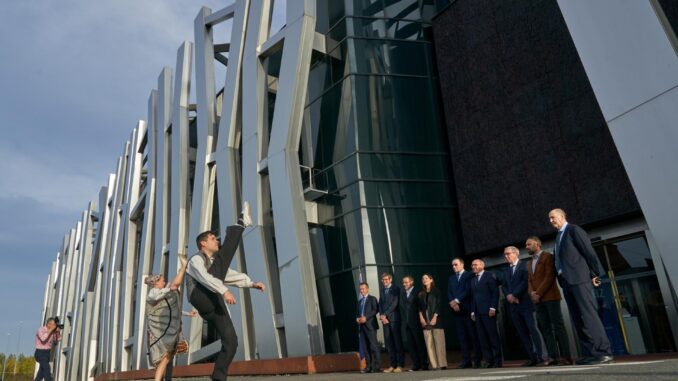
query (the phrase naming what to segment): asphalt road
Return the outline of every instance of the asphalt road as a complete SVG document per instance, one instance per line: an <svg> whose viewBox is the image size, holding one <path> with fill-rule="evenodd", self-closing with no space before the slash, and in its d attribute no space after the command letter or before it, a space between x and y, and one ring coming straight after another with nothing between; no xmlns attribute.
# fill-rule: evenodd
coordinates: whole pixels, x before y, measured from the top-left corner
<svg viewBox="0 0 678 381"><path fill-rule="evenodd" d="M431 381L485 381L502 380L531 381L564 381L575 380L608 381L646 380L659 381L678 381L678 359L666 360L623 362L613 364L596 366L568 366L529 368L509 367L498 369L466 369L462 370L450 369L441 371L407 372L396 374L374 374L344 373L305 375L257 376L239 377L229 377L229 381L373 381L396 380ZM209 378L186 378L181 381L209 381Z"/></svg>

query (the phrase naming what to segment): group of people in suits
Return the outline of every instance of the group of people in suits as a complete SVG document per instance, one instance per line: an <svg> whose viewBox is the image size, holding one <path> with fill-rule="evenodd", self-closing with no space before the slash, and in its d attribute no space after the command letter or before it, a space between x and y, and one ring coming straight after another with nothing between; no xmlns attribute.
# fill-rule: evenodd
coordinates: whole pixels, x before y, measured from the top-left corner
<svg viewBox="0 0 678 381"><path fill-rule="evenodd" d="M563 209L554 209L549 214L549 221L557 231L553 254L542 250L542 241L536 236L528 237L524 245L531 258L521 261L519 249L514 246L505 247L503 254L508 266L504 270L501 282L492 272L485 271L485 262L481 259L472 260L471 271L465 270L463 258L452 259L452 273L448 282L447 302L453 317L462 354L461 361L457 368L483 367L488 368L503 367L503 358L497 320L500 284L507 303L507 309L515 330L528 357L523 366L584 365L606 364L614 361L610 344L597 311L593 290L600 285L601 267L586 232L580 227L567 222ZM360 345L365 349L366 365L362 372L380 372L380 348L375 335L379 327L376 317L379 313L391 365L383 372L402 372L404 363L400 306L403 312L403 328L408 340L413 370L445 369L447 365L444 331L442 321L443 297L430 274L422 275L422 290L417 290L412 276L405 276L402 281L403 290L392 284L392 274L384 273L381 278L383 287L380 293L380 301L370 295L367 283L361 283L357 315ZM574 329L579 339L583 356L573 362L560 304L562 297L566 302ZM546 355L542 349L542 337L546 347Z"/></svg>
<svg viewBox="0 0 678 381"><path fill-rule="evenodd" d="M387 272L381 275L382 288L380 294L380 300L369 294L369 285L362 281L359 286L360 297L358 304L356 322L358 326L360 347L365 356L366 366L362 371L366 373L381 372L380 348L376 333L379 328L377 313L384 329L384 338L389 356L390 366L382 371L386 373L399 373L403 371L404 363L404 352L402 336L403 328L410 346L409 350L412 361L412 371L432 369L446 369L447 364L444 327L442 319L442 308L444 308L444 297L437 287L431 274L423 274L422 279L422 289L417 289L414 285L414 278L408 274L402 280L403 289L393 284L393 276Z"/></svg>

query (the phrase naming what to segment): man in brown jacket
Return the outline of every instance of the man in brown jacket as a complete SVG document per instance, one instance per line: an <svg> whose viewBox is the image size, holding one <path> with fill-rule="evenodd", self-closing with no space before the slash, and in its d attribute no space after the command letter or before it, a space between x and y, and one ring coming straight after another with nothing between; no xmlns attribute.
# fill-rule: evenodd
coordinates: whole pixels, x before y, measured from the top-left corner
<svg viewBox="0 0 678 381"><path fill-rule="evenodd" d="M535 236L531 236L526 241L526 248L533 258L527 263L528 271L528 285L531 298L536 307L537 323L545 342L550 359L545 363L549 365L571 365L572 361L569 346L569 339L564 324L560 306L561 296L556 280L553 254L541 250L541 240Z"/></svg>

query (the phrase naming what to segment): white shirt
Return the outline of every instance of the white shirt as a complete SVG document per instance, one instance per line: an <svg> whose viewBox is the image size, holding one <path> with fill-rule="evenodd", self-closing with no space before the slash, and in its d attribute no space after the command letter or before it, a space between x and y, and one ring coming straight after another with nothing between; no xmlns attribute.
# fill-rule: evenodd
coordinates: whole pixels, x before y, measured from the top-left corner
<svg viewBox="0 0 678 381"><path fill-rule="evenodd" d="M514 274L517 266L519 262L519 259L518 259L513 263L510 265L512 266L511 269L512 275Z"/></svg>
<svg viewBox="0 0 678 381"><path fill-rule="evenodd" d="M536 266L540 256L543 251L541 249L540 251L536 253L533 255L532 266L533 274L536 270Z"/></svg>
<svg viewBox="0 0 678 381"><path fill-rule="evenodd" d="M563 226L558 230L561 232L565 230L565 229L568 224L566 221ZM561 238L562 240L562 237Z"/></svg>
<svg viewBox="0 0 678 381"><path fill-rule="evenodd" d="M186 272L198 282L202 284L211 291L223 295L228 289L227 285L242 288L251 288L254 284L248 275L229 268L225 277L224 280L220 280L207 272L205 266L201 263L202 259L195 259L200 256L196 255L191 258L188 263ZM210 258L210 262L214 259Z"/></svg>

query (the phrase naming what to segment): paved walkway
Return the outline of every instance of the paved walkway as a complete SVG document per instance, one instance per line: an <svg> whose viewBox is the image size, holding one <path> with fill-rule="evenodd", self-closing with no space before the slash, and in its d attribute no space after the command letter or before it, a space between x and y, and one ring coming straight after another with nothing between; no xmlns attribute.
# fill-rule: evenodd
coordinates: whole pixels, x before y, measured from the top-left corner
<svg viewBox="0 0 678 381"><path fill-rule="evenodd" d="M666 360L655 360L620 362L614 364L595 366L567 366L530 368L508 367L497 369L474 369L414 372L408 372L397 374L383 374L338 373L332 374L300 375L265 376L229 377L229 381L373 381L396 380L429 381L483 381L506 380L529 381L568 381L572 380L611 381L649 380L656 381L678 381L678 359L668 359ZM181 381L209 381L209 378L188 378Z"/></svg>

